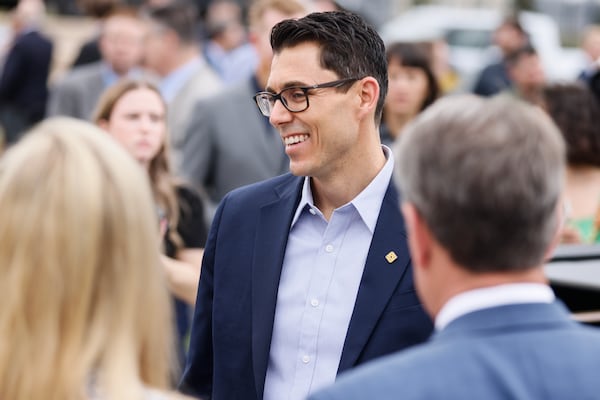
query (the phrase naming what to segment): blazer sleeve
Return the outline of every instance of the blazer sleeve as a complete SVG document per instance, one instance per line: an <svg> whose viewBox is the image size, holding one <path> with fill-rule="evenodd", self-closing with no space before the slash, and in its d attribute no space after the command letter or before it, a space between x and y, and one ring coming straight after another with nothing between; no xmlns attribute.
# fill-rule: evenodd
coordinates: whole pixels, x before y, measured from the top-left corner
<svg viewBox="0 0 600 400"><path fill-rule="evenodd" d="M79 96L75 87L71 83L66 80L61 81L63 82L59 82L51 88L46 111L46 115L49 117L56 116L67 116L79 118L81 114L78 102Z"/></svg>
<svg viewBox="0 0 600 400"><path fill-rule="evenodd" d="M23 80L27 78L23 73L26 69L26 56L24 51L20 42L17 42L8 54L2 71L2 75L0 78L0 99L3 100L9 101L19 89L22 85Z"/></svg>

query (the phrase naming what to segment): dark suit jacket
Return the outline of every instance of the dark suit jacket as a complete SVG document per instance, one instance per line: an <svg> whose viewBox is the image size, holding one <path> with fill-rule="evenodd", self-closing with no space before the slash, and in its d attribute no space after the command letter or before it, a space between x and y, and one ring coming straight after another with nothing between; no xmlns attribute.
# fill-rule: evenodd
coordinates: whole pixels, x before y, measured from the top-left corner
<svg viewBox="0 0 600 400"><path fill-rule="evenodd" d="M51 41L37 31L30 31L17 37L7 56L0 80L0 106L4 108L8 107L13 112L19 113L26 124L32 124L40 120L44 117L48 94L47 83L52 57L53 46Z"/></svg>
<svg viewBox="0 0 600 400"><path fill-rule="evenodd" d="M205 248L188 360L180 388L187 393L208 397L212 394L214 400L262 399L269 354L278 287L291 220L299 202L303 178L288 174L233 191L225 197L219 206ZM348 329L338 371L343 371L372 359L423 341L428 337L432 329L432 323L423 310L414 290L411 265L406 242L406 234L395 188L391 184L385 195L366 262L353 313ZM384 256L393 250L399 257L390 265Z"/></svg>
<svg viewBox="0 0 600 400"><path fill-rule="evenodd" d="M512 86L512 83L508 75L504 62L501 62L493 64L487 66L482 70L474 87L473 92L478 95L485 96L492 96L501 92Z"/></svg>
<svg viewBox="0 0 600 400"><path fill-rule="evenodd" d="M597 399L600 395L600 384L598 378L600 367L600 331L596 328L582 326L572 320L564 306L559 302L552 304L518 304L495 307L472 312L453 321L442 331L433 335L430 342L378 361L340 377L335 385L311 396L311 400L359 400L368 399L389 400L443 399L530 400Z"/></svg>

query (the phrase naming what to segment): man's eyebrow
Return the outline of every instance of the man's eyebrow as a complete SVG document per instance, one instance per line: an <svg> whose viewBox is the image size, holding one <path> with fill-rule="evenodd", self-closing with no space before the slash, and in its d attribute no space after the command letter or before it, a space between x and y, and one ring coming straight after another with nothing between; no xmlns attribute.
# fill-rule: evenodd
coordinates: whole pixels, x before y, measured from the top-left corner
<svg viewBox="0 0 600 400"><path fill-rule="evenodd" d="M312 86L302 81L291 81L284 84L281 90L284 90L288 88L295 87L305 87ZM276 93L274 89L272 87L268 86L265 89L265 91L273 93Z"/></svg>

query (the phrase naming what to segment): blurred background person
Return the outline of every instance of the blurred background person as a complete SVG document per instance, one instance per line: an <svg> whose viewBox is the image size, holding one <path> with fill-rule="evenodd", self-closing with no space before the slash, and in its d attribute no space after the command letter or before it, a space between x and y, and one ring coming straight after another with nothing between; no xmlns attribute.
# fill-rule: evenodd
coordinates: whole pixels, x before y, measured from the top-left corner
<svg viewBox="0 0 600 400"><path fill-rule="evenodd" d="M565 140L567 149L567 161L566 182L564 200L566 207L567 222L563 231L562 241L566 243L585 243L600 242L600 237L594 224L594 220L600 206L600 107L594 96L585 85L573 83L547 85L543 91L543 107L552 118L559 128Z"/></svg>
<svg viewBox="0 0 600 400"><path fill-rule="evenodd" d="M328 0L305 0L305 4L308 12L319 12L336 11L340 11L345 10L341 6L338 1Z"/></svg>
<svg viewBox="0 0 600 400"><path fill-rule="evenodd" d="M0 321L0 398L15 400L49 399L122 400L176 399L178 395L161 392L171 385L173 358L169 303L158 252L158 222L146 177L130 156L102 131L89 123L68 118L53 118L37 126L3 156L0 162L0 287L3 299Z"/></svg>
<svg viewBox="0 0 600 400"><path fill-rule="evenodd" d="M546 76L539 56L536 51L531 45L528 44L507 55L505 61L508 74L511 81L511 86L505 89L503 92L511 95L521 100L535 104L539 104L542 100L542 92L543 88L546 83Z"/></svg>
<svg viewBox="0 0 600 400"><path fill-rule="evenodd" d="M579 74L578 79L584 82L589 82L595 74L596 75L600 67L600 25L591 25L586 28L583 34L581 45L581 49L583 50L586 60L586 68Z"/></svg>
<svg viewBox="0 0 600 400"><path fill-rule="evenodd" d="M159 89L168 106L167 124L169 128L171 143L170 156L175 173L179 174L181 170L182 157L185 129L191 119L200 111L195 107L198 100L217 93L223 86L221 80L216 72L206 61L200 50L199 30L196 7L190 0L174 0L161 5L147 7L144 13L148 28L148 34L145 46L144 65L159 76Z"/></svg>
<svg viewBox="0 0 600 400"><path fill-rule="evenodd" d="M142 74L140 67L143 53L143 44L145 29L136 9L124 6L113 11L106 19L103 24L99 45L103 60L74 68L52 87L47 112L47 116L63 115L90 121L96 104L103 91L123 77L134 76Z"/></svg>
<svg viewBox="0 0 600 400"><path fill-rule="evenodd" d="M440 91L438 82L432 68L430 56L425 46L417 43L405 43L399 42L387 46L386 54L388 65L388 93L385 100L382 121L380 128L380 136L382 144L390 146L399 135L404 127L423 110L433 103L439 95Z"/></svg>
<svg viewBox="0 0 600 400"><path fill-rule="evenodd" d="M257 52L259 60L253 75L244 81L226 88L223 92L198 103L194 108L194 114L186 126L183 154L182 174L189 181L206 191L212 203L209 220L216 205L226 193L238 187L280 175L288 171L289 160L284 151L284 146L278 132L260 112L252 100L255 93L264 90L270 71L273 54L269 40L272 27L283 19L299 17L306 12L305 7L297 0L255 0L249 10L249 39Z"/></svg>
<svg viewBox="0 0 600 400"><path fill-rule="evenodd" d="M16 142L24 131L44 117L48 93L47 83L51 66L53 50L53 42L40 30L45 14L45 6L42 0L20 0L10 18L12 36L0 77L0 124L4 132L4 140L8 145Z"/></svg>
<svg viewBox="0 0 600 400"><path fill-rule="evenodd" d="M463 82L458 72L450 63L450 51L449 46L445 37L437 37L430 42L431 61L431 65L439 86L440 91L440 95L444 95L458 92L462 90Z"/></svg>
<svg viewBox="0 0 600 400"><path fill-rule="evenodd" d="M524 30L519 22L518 18L514 16L510 16L503 21L494 32L493 41L500 53L497 61L483 68L477 79L473 89L474 94L485 96L490 96L501 92L511 87L512 81L507 69L506 60L507 56L529 43L528 35Z"/></svg>
<svg viewBox="0 0 600 400"><path fill-rule="evenodd" d="M84 15L86 15L96 19L97 31L94 35L80 46L79 50L72 63L72 67L75 67L95 62L101 61L102 57L100 50L100 40L104 22L107 17L121 4L121 0L78 0L78 6Z"/></svg>
<svg viewBox="0 0 600 400"><path fill-rule="evenodd" d="M204 21L204 29L206 36L202 46L203 52L208 62L215 70L226 85L246 80L252 76L257 63L257 56L253 46L248 41L247 30L244 24L241 4L236 0L214 0L209 4Z"/></svg>
<svg viewBox="0 0 600 400"><path fill-rule="evenodd" d="M123 80L107 90L100 99L94 117L94 121L116 139L144 169L148 174L155 202L164 219L163 255L162 259L165 269L168 286L175 299L175 318L176 316L180 360L183 362L185 338L189 330L192 307L195 302L204 245L207 235L202 200L194 190L178 182L171 172L168 154L168 140L166 118L167 112L166 105L156 87L144 80Z"/></svg>

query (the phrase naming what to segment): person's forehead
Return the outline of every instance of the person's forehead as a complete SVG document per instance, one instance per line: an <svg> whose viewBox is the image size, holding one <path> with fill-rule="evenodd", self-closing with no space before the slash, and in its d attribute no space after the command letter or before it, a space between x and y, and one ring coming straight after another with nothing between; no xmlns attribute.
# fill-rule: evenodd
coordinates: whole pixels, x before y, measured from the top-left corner
<svg viewBox="0 0 600 400"><path fill-rule="evenodd" d="M271 72L268 81L268 86L272 88L280 88L294 84L299 84L310 85L321 82L325 79L333 80L338 78L333 71L323 68L320 63L320 50L317 44L310 43L305 43L292 47L286 48L274 55L272 65Z"/></svg>

